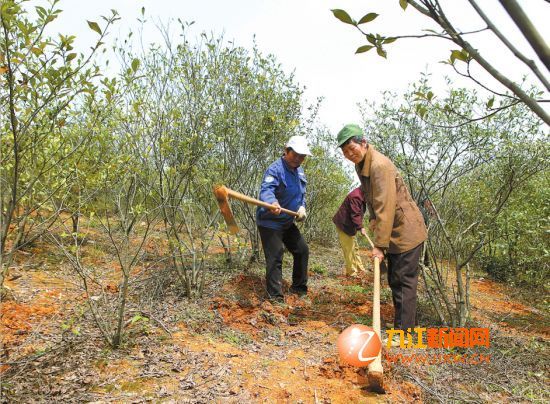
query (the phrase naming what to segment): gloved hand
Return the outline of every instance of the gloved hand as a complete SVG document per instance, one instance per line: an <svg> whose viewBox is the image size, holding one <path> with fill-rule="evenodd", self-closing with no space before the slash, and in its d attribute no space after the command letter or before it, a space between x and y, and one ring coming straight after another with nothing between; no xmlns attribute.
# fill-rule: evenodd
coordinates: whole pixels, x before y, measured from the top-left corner
<svg viewBox="0 0 550 404"><path fill-rule="evenodd" d="M298 214L298 216L296 218L296 222L302 222L306 219L307 215L306 210L304 206L300 206L300 207L297 212Z"/></svg>

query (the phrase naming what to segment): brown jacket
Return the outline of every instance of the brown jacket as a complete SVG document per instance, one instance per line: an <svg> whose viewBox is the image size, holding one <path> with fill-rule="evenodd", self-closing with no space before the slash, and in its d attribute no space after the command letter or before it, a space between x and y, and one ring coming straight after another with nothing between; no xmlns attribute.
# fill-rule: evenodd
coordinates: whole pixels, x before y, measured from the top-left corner
<svg viewBox="0 0 550 404"><path fill-rule="evenodd" d="M355 166L368 207L370 219L376 219L375 230L375 246L394 254L408 251L420 245L427 237L427 232L422 215L417 205L412 199L408 190L394 164L385 156L376 150L369 144L364 160Z"/></svg>

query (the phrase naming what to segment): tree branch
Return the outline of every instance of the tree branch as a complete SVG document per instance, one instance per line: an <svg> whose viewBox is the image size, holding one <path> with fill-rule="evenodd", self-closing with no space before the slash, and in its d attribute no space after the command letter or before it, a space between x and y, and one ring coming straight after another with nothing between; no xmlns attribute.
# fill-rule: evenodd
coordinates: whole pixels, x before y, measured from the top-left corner
<svg viewBox="0 0 550 404"><path fill-rule="evenodd" d="M528 41L548 70L550 70L550 50L545 41L536 29L519 4L514 0L500 0L500 2L524 36Z"/></svg>
<svg viewBox="0 0 550 404"><path fill-rule="evenodd" d="M409 4L423 14L427 15L443 28L451 37L453 41L463 49L467 51L471 58L475 60L494 78L511 91L530 109L543 120L546 124L550 125L550 115L531 97L515 83L506 77L495 68L469 43L460 36L444 15L438 14L436 9L428 4L422 3L430 9L425 9L413 0L409 0ZM513 1L511 0L500 0L503 1Z"/></svg>
<svg viewBox="0 0 550 404"><path fill-rule="evenodd" d="M487 25L490 30L503 42L514 55L529 67L545 87L550 92L550 84L538 68L533 60L529 59L518 50L500 31L492 22L478 5L475 0L468 0L472 6Z"/></svg>

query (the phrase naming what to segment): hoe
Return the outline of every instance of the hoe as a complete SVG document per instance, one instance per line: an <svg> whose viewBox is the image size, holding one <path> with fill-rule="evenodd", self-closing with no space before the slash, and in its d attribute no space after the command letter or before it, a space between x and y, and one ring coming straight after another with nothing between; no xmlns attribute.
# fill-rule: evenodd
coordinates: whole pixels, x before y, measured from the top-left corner
<svg viewBox="0 0 550 404"><path fill-rule="evenodd" d="M229 229L230 233L235 234L238 232L239 228L235 220L229 204L229 197L251 204L271 209L277 208L275 206L232 190L222 185L218 185L214 187L214 194L216 198L222 215ZM281 208L281 212L287 213L292 216L298 217L298 213L287 209Z"/></svg>
<svg viewBox="0 0 550 404"><path fill-rule="evenodd" d="M380 262L378 257L374 257L374 265L373 310L372 314L373 322L373 329L381 339L380 299ZM383 384L383 369L381 359L381 350L375 360L368 365L368 380L370 389L375 392L380 393L386 393ZM372 249L374 249L374 245L371 239L367 235L366 237Z"/></svg>

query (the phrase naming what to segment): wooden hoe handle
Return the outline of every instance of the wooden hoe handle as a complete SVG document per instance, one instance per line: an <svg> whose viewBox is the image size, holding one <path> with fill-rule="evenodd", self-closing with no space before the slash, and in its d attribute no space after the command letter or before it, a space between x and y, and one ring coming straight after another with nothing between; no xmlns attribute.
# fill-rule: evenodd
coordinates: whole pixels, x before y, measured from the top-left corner
<svg viewBox="0 0 550 404"><path fill-rule="evenodd" d="M381 340L381 329L380 306L380 261L378 257L374 257L374 269L373 292L373 309L372 313L373 323L373 328ZM384 393L385 391L383 383L383 368L381 358L381 350L375 360L368 365L368 379L371 390L380 393ZM365 235L372 249L374 249L374 245L371 239L366 235Z"/></svg>
<svg viewBox="0 0 550 404"><path fill-rule="evenodd" d="M227 195L235 199L258 206L264 207L270 209L276 208L277 207L271 204L248 196L225 187L224 187L227 192ZM299 215L298 213L284 208L280 208L282 213L283 212L292 216L298 217Z"/></svg>

